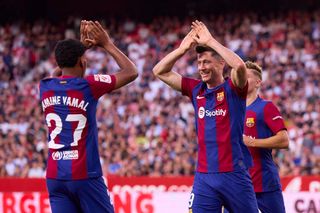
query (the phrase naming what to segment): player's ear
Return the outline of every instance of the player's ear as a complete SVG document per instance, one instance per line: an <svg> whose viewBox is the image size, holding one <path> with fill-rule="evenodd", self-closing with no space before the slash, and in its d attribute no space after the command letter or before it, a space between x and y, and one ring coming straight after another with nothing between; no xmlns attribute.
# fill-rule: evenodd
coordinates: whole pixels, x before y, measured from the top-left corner
<svg viewBox="0 0 320 213"><path fill-rule="evenodd" d="M225 66L225 61L222 57L218 56L220 57L217 57L217 59L220 65L223 67Z"/></svg>
<svg viewBox="0 0 320 213"><path fill-rule="evenodd" d="M259 78L257 81L256 79L256 87L259 88L261 87L262 82Z"/></svg>

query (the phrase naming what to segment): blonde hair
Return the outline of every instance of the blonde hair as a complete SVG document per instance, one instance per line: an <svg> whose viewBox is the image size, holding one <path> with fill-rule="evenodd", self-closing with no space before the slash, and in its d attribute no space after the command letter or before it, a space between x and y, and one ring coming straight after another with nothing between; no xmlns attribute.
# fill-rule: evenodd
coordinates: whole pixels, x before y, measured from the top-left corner
<svg viewBox="0 0 320 213"><path fill-rule="evenodd" d="M246 61L245 64L247 69L251 69L256 76L259 77L260 80L262 80L262 69L257 63L250 61Z"/></svg>

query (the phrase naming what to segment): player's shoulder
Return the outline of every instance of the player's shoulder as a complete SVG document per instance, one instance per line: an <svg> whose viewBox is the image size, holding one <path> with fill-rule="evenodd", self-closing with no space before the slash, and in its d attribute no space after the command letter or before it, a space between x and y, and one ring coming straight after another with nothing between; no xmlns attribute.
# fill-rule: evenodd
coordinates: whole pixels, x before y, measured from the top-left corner
<svg viewBox="0 0 320 213"><path fill-rule="evenodd" d="M275 113L279 112L279 110L277 106L270 100L264 100L262 101L263 105L262 104L265 113Z"/></svg>
<svg viewBox="0 0 320 213"><path fill-rule="evenodd" d="M270 105L272 109L274 105L272 102L272 101L264 99L259 96L253 103L246 107L246 110L249 111L260 112L264 112L266 110L270 109Z"/></svg>
<svg viewBox="0 0 320 213"><path fill-rule="evenodd" d="M40 80L40 84L41 82L45 82L52 81L54 79L56 79L56 77L53 77L49 76L51 77L46 77Z"/></svg>
<svg viewBox="0 0 320 213"><path fill-rule="evenodd" d="M182 79L182 83L181 81L182 87L182 89L186 89L187 88L191 89L195 89L195 87L196 87L203 84L203 82L201 80L193 78L183 76Z"/></svg>
<svg viewBox="0 0 320 213"><path fill-rule="evenodd" d="M274 101L262 99L262 103L263 103L265 107L276 107L276 105L272 102Z"/></svg>
<svg viewBox="0 0 320 213"><path fill-rule="evenodd" d="M185 81L194 82L192 83L198 84L202 82L201 80L195 78L184 76L182 76L182 80Z"/></svg>
<svg viewBox="0 0 320 213"><path fill-rule="evenodd" d="M266 107L270 105L274 105L272 101L270 100L265 99L259 96L258 99L258 104L262 106Z"/></svg>
<svg viewBox="0 0 320 213"><path fill-rule="evenodd" d="M42 79L41 79L39 83L39 86L40 88L46 85L47 85L56 79L55 77L47 77Z"/></svg>

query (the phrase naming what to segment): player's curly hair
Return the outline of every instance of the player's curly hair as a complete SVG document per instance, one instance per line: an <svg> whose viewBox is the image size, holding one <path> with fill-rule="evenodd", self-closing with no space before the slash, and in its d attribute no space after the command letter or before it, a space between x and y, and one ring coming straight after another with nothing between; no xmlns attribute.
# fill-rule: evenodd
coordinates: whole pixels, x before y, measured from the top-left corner
<svg viewBox="0 0 320 213"><path fill-rule="evenodd" d="M247 69L251 69L256 76L259 77L260 80L262 80L262 69L257 63L250 61L246 61L245 64Z"/></svg>
<svg viewBox="0 0 320 213"><path fill-rule="evenodd" d="M56 44L55 51L55 58L57 63L60 68L69 67L73 67L77 64L78 60L84 53L86 49L85 47L80 41L72 39L66 39L60 41Z"/></svg>

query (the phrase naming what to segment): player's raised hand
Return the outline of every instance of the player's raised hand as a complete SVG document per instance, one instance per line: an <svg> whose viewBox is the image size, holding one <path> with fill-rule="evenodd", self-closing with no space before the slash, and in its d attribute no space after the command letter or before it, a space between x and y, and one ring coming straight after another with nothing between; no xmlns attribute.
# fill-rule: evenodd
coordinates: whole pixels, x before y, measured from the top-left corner
<svg viewBox="0 0 320 213"><path fill-rule="evenodd" d="M85 41L93 44L94 45L106 48L108 48L109 45L113 43L112 42L107 32L101 25L98 21L92 22L94 21L89 21L87 28L90 38L86 38Z"/></svg>
<svg viewBox="0 0 320 213"><path fill-rule="evenodd" d="M87 38L89 38L88 31L88 24L89 22L85 20L82 20L80 26L80 42L88 49L92 47L94 45L90 42L86 41Z"/></svg>
<svg viewBox="0 0 320 213"><path fill-rule="evenodd" d="M195 41L194 37L196 34L194 30L192 29L185 37L182 41L179 47L180 48L184 51L184 52L189 50L191 48L196 44L196 39Z"/></svg>
<svg viewBox="0 0 320 213"><path fill-rule="evenodd" d="M193 22L191 28L195 31L195 35L193 37L196 42L200 45L208 46L209 41L213 38L207 27L201 22L197 20Z"/></svg>

